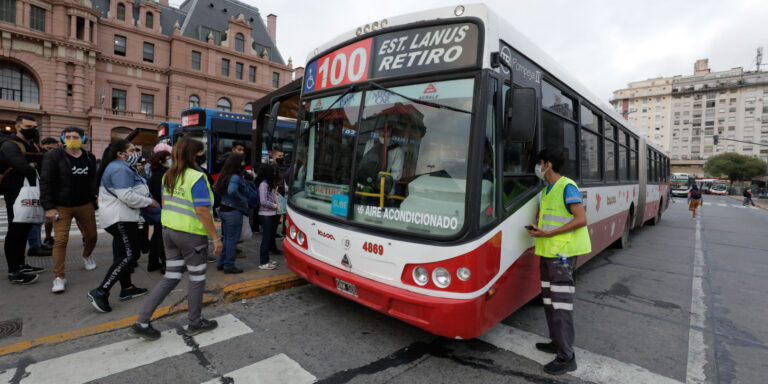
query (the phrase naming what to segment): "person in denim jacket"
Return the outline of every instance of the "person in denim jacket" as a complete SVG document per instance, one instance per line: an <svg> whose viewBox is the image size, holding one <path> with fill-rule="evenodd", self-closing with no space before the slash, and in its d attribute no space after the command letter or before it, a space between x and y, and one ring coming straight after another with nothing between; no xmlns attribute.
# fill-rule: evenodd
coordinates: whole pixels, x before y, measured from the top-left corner
<svg viewBox="0 0 768 384"><path fill-rule="evenodd" d="M219 210L219 216L222 221L223 250L217 262L217 270L223 270L225 274L238 274L244 271L234 266L237 246L241 236L244 217L248 215L248 195L247 182L241 175L245 168L245 160L243 155L233 153L228 156L223 165L214 189L221 197L221 204Z"/></svg>

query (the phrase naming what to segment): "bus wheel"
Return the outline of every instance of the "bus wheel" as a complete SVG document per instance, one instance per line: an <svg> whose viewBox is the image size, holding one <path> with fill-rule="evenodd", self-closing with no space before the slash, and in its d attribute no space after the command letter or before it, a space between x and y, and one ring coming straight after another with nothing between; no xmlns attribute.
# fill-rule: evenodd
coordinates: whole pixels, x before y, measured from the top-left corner
<svg viewBox="0 0 768 384"><path fill-rule="evenodd" d="M650 224L655 226L656 225L660 222L662 213L661 204L660 205L660 206L656 216L655 216L650 220Z"/></svg>
<svg viewBox="0 0 768 384"><path fill-rule="evenodd" d="M624 230L620 239L615 242L616 247L620 249L625 249L629 247L630 243L630 238L631 216L631 212L627 217L625 226Z"/></svg>

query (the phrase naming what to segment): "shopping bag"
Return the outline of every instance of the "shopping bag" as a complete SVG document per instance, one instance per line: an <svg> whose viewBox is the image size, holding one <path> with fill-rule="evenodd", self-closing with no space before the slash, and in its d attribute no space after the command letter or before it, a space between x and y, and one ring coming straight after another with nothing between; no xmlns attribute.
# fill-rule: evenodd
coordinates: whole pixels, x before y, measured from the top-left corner
<svg viewBox="0 0 768 384"><path fill-rule="evenodd" d="M14 223L43 223L45 219L44 210L40 201L39 176L35 186L30 186L28 179L24 176L24 183L13 205Z"/></svg>
<svg viewBox="0 0 768 384"><path fill-rule="evenodd" d="M240 240L247 240L252 238L253 237L253 233L249 222L249 218L248 216L244 216L243 221L241 232Z"/></svg>

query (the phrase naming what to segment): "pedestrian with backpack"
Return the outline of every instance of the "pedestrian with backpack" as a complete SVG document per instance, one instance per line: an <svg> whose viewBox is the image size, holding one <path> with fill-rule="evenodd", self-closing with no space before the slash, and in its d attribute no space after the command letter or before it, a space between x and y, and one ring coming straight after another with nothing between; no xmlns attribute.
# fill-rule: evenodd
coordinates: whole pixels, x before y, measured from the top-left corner
<svg viewBox="0 0 768 384"><path fill-rule="evenodd" d="M692 215L692 219L695 219L697 214L697 210L700 205L702 197L701 193L697 185L694 183L688 193L689 210L693 212Z"/></svg>
<svg viewBox="0 0 768 384"><path fill-rule="evenodd" d="M6 203L8 226L4 244L4 248L8 269L8 276L11 283L16 284L32 284L38 279L37 275L45 270L44 268L32 267L25 262L25 254L28 235L33 224L29 223L14 222L14 203L19 195L26 181L31 185L37 185L38 179L37 170L39 166L41 153L36 152L34 144L39 139L38 125L34 117L29 115L20 115L16 118L15 129L15 134L0 136L0 175L3 175L0 188Z"/></svg>

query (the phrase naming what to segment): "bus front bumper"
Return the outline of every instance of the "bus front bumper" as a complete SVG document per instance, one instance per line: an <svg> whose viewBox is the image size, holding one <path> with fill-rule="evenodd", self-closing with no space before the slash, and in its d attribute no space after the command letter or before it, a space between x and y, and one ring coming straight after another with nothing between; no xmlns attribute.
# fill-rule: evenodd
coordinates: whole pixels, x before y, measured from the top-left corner
<svg viewBox="0 0 768 384"><path fill-rule="evenodd" d="M314 284L337 294L437 335L452 338L470 339L480 336L494 325L496 321L489 321L484 314L486 303L486 294L473 299L448 299L419 294L368 279L322 262L307 255L298 249L286 237L283 242L287 266L301 277ZM356 294L349 293L350 289L343 291L337 286L340 279L345 288L344 283L351 284Z"/></svg>

